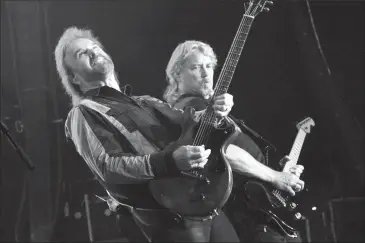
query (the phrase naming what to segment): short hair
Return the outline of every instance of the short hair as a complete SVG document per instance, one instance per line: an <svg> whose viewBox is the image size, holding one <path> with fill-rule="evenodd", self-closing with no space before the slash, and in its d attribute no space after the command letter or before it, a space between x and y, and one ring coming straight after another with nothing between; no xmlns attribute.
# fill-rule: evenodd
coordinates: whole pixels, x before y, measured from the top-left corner
<svg viewBox="0 0 365 243"><path fill-rule="evenodd" d="M177 78L184 62L187 57L192 51L197 50L211 58L213 64L213 68L215 68L217 64L217 58L211 46L203 42L194 40L188 40L182 43L181 43L175 48L169 61L166 70L166 77L168 84L164 92L163 97L168 103L173 104L179 99L181 95L182 95L178 89L178 85Z"/></svg>
<svg viewBox="0 0 365 243"><path fill-rule="evenodd" d="M71 82L72 76L71 72L64 62L65 51L70 42L80 38L85 38L90 40L94 42L102 48L103 48L102 44L90 29L84 29L73 26L66 29L61 36L55 48L55 52L54 53L57 71L60 78L61 78L61 82L67 94L71 97L72 101L72 105L74 106L78 105L83 95L79 88Z"/></svg>

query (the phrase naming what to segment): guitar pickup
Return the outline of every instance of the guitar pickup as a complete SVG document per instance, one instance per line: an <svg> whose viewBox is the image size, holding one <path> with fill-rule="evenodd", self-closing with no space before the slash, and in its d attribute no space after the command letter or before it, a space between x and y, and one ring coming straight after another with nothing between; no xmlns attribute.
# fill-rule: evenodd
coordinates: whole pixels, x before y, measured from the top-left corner
<svg viewBox="0 0 365 243"><path fill-rule="evenodd" d="M185 176L195 179L202 181L203 181L207 184L210 184L211 183L209 179L198 171L194 171L196 170L189 172L181 171L180 173L184 176Z"/></svg>

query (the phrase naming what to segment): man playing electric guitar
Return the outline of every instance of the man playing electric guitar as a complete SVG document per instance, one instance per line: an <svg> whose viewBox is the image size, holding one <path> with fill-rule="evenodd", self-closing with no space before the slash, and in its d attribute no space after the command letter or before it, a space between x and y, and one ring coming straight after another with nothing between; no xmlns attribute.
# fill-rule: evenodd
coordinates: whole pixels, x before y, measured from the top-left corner
<svg viewBox="0 0 365 243"><path fill-rule="evenodd" d="M177 46L172 55L166 69L168 84L164 94L164 99L174 107L180 109L184 109L187 107L192 107L197 110L202 110L206 108L213 93L213 83L214 69L217 63L217 58L212 48L205 43L198 41L185 41ZM299 178L304 169L303 165L297 165L290 168L289 172L281 172L273 170L262 163L265 159L260 149L250 137L246 133L241 132L232 143L226 148L225 155L235 173L269 183L275 187L292 195L304 189L304 182ZM257 219L254 231L254 238L249 240L277 242L301 242L300 237L289 237L281 233L267 221L271 220L257 210L253 215ZM227 117L222 120L216 122L218 128L230 124L240 125L234 122L234 118ZM241 126L241 130L247 132L245 128ZM246 240L247 237L242 236L241 239ZM251 222L254 218L248 219Z"/></svg>
<svg viewBox="0 0 365 243"><path fill-rule="evenodd" d="M168 104L150 96L132 96L128 90L127 86L121 87L114 68L114 64L110 55L106 53L101 43L91 30L74 27L69 27L63 33L59 39L55 49L55 58L57 70L66 91L72 99L73 106L68 115L65 125L66 136L73 142L76 150L85 161L90 170L105 189L109 196L106 200L111 209L119 213L119 208L123 208L140 230L141 235L136 236L130 235L128 240L138 242L143 238L146 242L240 242L232 225L220 208L211 212L216 214L194 215L182 213L157 203L148 186L168 178L186 179L181 173L187 173L192 169L200 169L206 165L211 151L202 146L180 145L176 146L176 140L181 134L181 123L187 115L191 119L198 120L206 112L194 112L187 114L180 110L174 109ZM215 100L214 114L224 117L230 111L222 109L233 105L228 94L223 94Z"/></svg>

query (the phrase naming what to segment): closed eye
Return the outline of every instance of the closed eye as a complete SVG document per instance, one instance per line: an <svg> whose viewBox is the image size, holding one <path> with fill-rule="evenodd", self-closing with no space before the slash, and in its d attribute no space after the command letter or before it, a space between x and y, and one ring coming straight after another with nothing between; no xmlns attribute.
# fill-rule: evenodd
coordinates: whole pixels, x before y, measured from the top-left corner
<svg viewBox="0 0 365 243"><path fill-rule="evenodd" d="M87 53L87 52L86 48L85 50L78 50L75 54L75 56L78 60L81 56L82 55Z"/></svg>
<svg viewBox="0 0 365 243"><path fill-rule="evenodd" d="M191 70L196 70L200 68L200 66L198 65L193 65L192 67L191 65Z"/></svg>

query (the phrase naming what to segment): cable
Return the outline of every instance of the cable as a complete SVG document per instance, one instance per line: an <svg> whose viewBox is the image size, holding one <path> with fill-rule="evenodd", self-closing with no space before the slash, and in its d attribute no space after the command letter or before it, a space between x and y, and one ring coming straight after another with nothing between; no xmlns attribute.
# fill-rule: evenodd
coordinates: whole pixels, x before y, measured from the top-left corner
<svg viewBox="0 0 365 243"><path fill-rule="evenodd" d="M326 67L328 73L331 77L331 71L326 58L323 51L319 38L319 37L316 30L313 17L311 10L310 3L309 5L309 0L305 0L308 12L309 18L310 18L311 26L313 30L313 33L316 40L317 46L320 52L322 58Z"/></svg>
<svg viewBox="0 0 365 243"><path fill-rule="evenodd" d="M322 59L324 63L329 76L333 75L332 74L331 70L328 63L323 51L315 25L314 20L309 2L309 0L305 0L311 25L318 49L321 55ZM355 123L361 131L362 133L364 130L364 129L361 125L356 117L351 110L352 109L348 109L350 115L355 122ZM347 103L343 97L341 96L343 95L339 95L340 99L341 97L342 102L347 105Z"/></svg>
<svg viewBox="0 0 365 243"><path fill-rule="evenodd" d="M17 53L15 45L15 36L11 13L10 7L4 3L4 14L7 16L7 19L9 27L9 31L10 45L12 56L13 56L12 61L13 68L15 73L14 82L16 92L16 96L19 106L21 116L23 113L23 109L21 97L19 90L19 82L18 65L16 57L16 53ZM26 201L27 191L27 183L28 179L27 176L27 172L26 172L22 189L22 193L20 202L18 203L20 204L17 212L16 221L14 228L14 236L16 241L19 241L18 231L20 222L21 215ZM8 13L6 15L5 12L6 12ZM25 132L24 130L23 133Z"/></svg>
<svg viewBox="0 0 365 243"><path fill-rule="evenodd" d="M20 201L20 205L17 212L15 224L14 231L15 242L20 242L23 240L19 239L19 238L18 234L21 221L22 212L23 212L28 190L27 191L28 173L27 171L24 177L24 180L22 188L21 198Z"/></svg>
<svg viewBox="0 0 365 243"><path fill-rule="evenodd" d="M54 208L52 219L52 232L51 237L53 236L54 228L56 224L58 218L60 203L61 194L63 182L63 164L61 158L62 156L60 143L60 132L58 126L59 122L55 122L56 126L56 142L57 154L56 158L57 162L57 172L56 192L53 206ZM41 13L43 20L46 33L45 34L46 44L48 53L52 53L50 42L49 29L47 6L47 2L43 3L38 3L41 9ZM55 117L57 118L59 117L59 113L56 100L57 94L56 87L52 84L52 90L51 95L53 98L53 109ZM48 74L50 80L55 80L50 70ZM51 64L52 62L51 55L48 55L48 63Z"/></svg>

